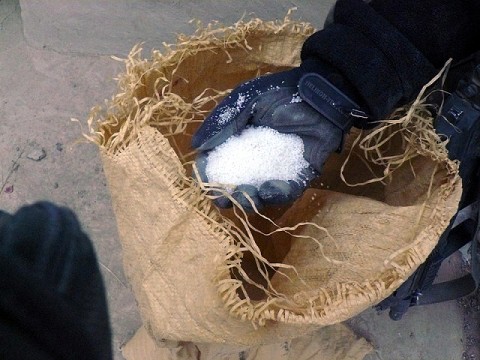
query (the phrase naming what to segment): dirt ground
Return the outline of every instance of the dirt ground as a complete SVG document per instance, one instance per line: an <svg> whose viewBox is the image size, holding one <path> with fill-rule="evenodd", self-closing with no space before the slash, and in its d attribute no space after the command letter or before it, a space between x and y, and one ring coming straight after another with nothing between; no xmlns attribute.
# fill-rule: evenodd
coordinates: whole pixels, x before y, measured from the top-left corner
<svg viewBox="0 0 480 360"><path fill-rule="evenodd" d="M172 42L177 32L191 33L195 27L187 22L193 18L207 22L218 20L227 24L235 22L240 16L254 12L257 16L267 19L282 18L290 7L298 6L295 17L309 22L320 28L333 1L256 1L207 0L202 2L167 0L139 0L135 1L89 0L79 2L56 0L0 0L0 208L11 212L26 204L45 199L73 208L95 245L106 284L114 338L115 359L123 359L120 349L131 337L141 324L134 299L122 269L122 253L105 178L97 150L94 145L77 142L86 126L85 120L91 107L112 96L115 91L115 75L122 71L122 64L112 59L110 55L125 56L135 43L144 42L144 49L159 48L163 42ZM377 351L368 356L368 360L389 360L412 359L439 360L480 359L479 341L480 307L478 293L465 299L411 310L400 322L392 322L386 313L378 314L373 310L368 310L348 322L351 327L374 344ZM463 264L454 258L445 272L455 273Z"/></svg>

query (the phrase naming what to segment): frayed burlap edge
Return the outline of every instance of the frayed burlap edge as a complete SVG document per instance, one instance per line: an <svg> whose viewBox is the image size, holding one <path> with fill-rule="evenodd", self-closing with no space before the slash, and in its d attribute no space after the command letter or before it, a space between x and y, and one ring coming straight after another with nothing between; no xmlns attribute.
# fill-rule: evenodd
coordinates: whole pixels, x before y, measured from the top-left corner
<svg viewBox="0 0 480 360"><path fill-rule="evenodd" d="M223 266L219 268L216 281L219 294L232 315L260 326L271 320L288 323L325 325L335 323L350 317L388 296L424 261L435 245L425 239L438 238L448 223L450 217L443 211L434 211L432 223L437 225L426 228L408 248L400 250L385 261L386 270L377 279L367 280L362 283L338 283L336 290L318 289L318 295L310 299L307 306L299 306L295 300L270 291L266 300L256 302L238 297L238 290L244 288L241 280L231 278L230 273L233 267L241 273L240 263L243 252L240 247L245 246L264 264L270 265L262 256L253 239L253 235L247 224L242 230L218 213L206 191L188 176L183 165L167 139L169 135L182 133L188 124L200 115L205 116L202 109L207 102L219 100L227 92L215 92L207 96L206 91L201 93L189 104L171 91L171 77L175 70L184 59L201 51L228 51L239 46L249 52L248 34L252 32L265 35L296 35L305 38L315 30L308 24L295 22L287 18L282 22L265 22L259 19L237 23L233 26L225 27L218 24L211 24L189 37L180 35L176 45L165 45L165 52L153 51L151 60L141 59L141 48L137 45L125 60L126 70L119 78L119 92L107 103L105 108L97 107L93 109L88 120L90 132L86 137L98 145L104 156L114 161L115 155L125 150L144 127L159 126L167 130L162 141L159 145L171 160L163 174L173 197L181 207L193 208L210 226L212 233L226 249ZM449 173L449 181L443 185L436 209L443 209L447 198L458 188L457 166L446 158L444 145L438 142L432 149L433 128L423 126L431 120L420 97L411 108L400 111L397 117L385 123L398 125L402 132L421 135L416 138L411 136L410 150L430 157L446 167ZM154 87L158 92L152 97L145 97L144 78L154 71L158 79Z"/></svg>

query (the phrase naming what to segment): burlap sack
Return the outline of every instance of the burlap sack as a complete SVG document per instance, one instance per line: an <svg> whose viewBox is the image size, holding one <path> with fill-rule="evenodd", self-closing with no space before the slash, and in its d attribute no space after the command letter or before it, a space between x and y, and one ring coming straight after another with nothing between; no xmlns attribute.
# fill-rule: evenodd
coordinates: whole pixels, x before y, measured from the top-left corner
<svg viewBox="0 0 480 360"><path fill-rule="evenodd" d="M151 338L142 326L134 336L123 348L122 353L126 360L240 360L325 360L361 360L374 349L365 339L356 337L345 325L338 324L322 328L306 336L277 343L245 348L223 344L203 344L188 342L179 342L169 347L161 347Z"/></svg>
<svg viewBox="0 0 480 360"><path fill-rule="evenodd" d="M298 64L300 46L313 29L310 25L286 20L282 22L266 22L256 19L229 27L211 25L192 36L180 36L177 44L152 53L151 59L142 59L136 47L125 61L127 70L119 77L119 91L104 109L94 109L90 118L91 132L89 138L97 143L101 151L123 248L125 271L132 285L146 329L153 338L249 346L280 342L350 318L388 296L426 259L456 209L460 192L456 165L448 160L445 149L432 130L431 119L419 100L409 109L401 109L375 131L351 133L342 155L332 156L317 184L291 207L273 208L246 217L240 209L218 212L207 193L209 184L197 184L191 176L194 153L190 147L191 136L199 124L226 92L240 82L266 72L280 71Z"/></svg>

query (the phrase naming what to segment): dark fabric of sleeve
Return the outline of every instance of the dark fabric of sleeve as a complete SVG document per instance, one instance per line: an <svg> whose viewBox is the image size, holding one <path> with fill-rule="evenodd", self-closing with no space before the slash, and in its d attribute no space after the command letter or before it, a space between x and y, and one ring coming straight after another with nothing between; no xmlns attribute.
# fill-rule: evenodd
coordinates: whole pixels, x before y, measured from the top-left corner
<svg viewBox="0 0 480 360"><path fill-rule="evenodd" d="M435 43L430 42L438 35L434 33L456 17L476 9L469 1L418 1L416 6L414 1L399 1L391 0L375 1L369 4L361 0L338 0L333 13L333 22L311 36L305 43L302 50L302 61L309 61L314 59L335 68L353 87L357 93L361 103L374 119L381 119L388 115L395 107L413 100L423 85L429 81L449 57L464 57L475 50L473 39L476 29L472 22L472 16L449 28L445 28L443 33L444 39L436 39ZM456 47L451 47L457 36L461 36ZM464 40L468 33L470 40ZM356 123L360 127L366 124ZM455 2L463 4L454 6ZM441 16L446 15L449 21ZM435 16L427 16L431 12ZM415 10L410 10L413 5Z"/></svg>
<svg viewBox="0 0 480 360"><path fill-rule="evenodd" d="M399 1L385 0L374 0L370 4L375 10L379 14L387 20L407 38L437 68L441 68L450 57L457 61L480 49L480 1L476 0L403 0Z"/></svg>
<svg viewBox="0 0 480 360"><path fill-rule="evenodd" d="M103 282L92 243L82 230L74 214L70 210L44 202L21 208L14 216L0 212L0 359L87 359L108 360L112 359L111 344L111 334Z"/></svg>

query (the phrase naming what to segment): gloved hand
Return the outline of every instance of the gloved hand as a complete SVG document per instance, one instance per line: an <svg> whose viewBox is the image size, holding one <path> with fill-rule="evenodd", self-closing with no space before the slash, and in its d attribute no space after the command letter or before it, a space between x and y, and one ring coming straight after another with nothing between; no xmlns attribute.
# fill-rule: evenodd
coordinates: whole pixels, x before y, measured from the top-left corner
<svg viewBox="0 0 480 360"><path fill-rule="evenodd" d="M351 127L350 110L358 107L337 89L316 74L307 72L302 68L295 68L291 70L256 78L240 85L216 107L203 123L193 137L192 146L200 151L197 161L197 167L202 181L208 182L205 171L208 159L208 152L224 142L233 135L238 134L248 125L270 127L282 133L288 133L300 136L304 144L304 157L310 165L300 174L297 181L270 180L263 183L259 188L246 184L240 184L231 195L247 210L251 210L251 206L244 192L254 201L257 207L264 205L286 203L300 196L311 180L321 172L324 163L329 155L341 147L344 132ZM229 207L232 203L225 198L219 198L216 202L219 207ZM339 107L335 108L335 101ZM330 101L334 104L326 104Z"/></svg>

